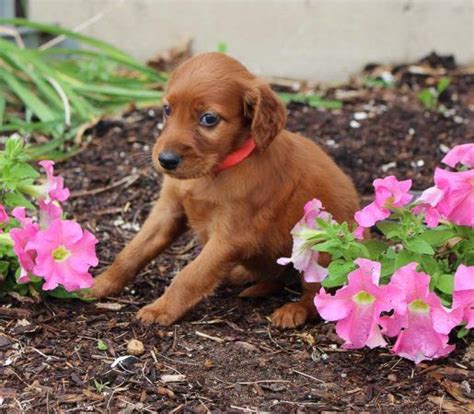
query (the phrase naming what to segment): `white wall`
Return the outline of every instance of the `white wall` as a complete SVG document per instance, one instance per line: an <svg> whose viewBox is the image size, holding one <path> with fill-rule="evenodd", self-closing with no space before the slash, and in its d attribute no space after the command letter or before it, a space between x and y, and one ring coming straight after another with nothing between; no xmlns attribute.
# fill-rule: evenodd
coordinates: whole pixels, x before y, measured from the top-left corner
<svg viewBox="0 0 474 414"><path fill-rule="evenodd" d="M72 28L103 12L103 17L82 32L108 41L124 49L143 61L160 51L165 50L190 37L194 39L193 52L216 50L218 42L228 43L228 53L239 59L258 74L326 81L338 81L359 70L368 62L392 63L413 61L434 50L440 53L453 53L460 63L474 63L474 0L30 0L30 18L44 22L54 22Z"/></svg>

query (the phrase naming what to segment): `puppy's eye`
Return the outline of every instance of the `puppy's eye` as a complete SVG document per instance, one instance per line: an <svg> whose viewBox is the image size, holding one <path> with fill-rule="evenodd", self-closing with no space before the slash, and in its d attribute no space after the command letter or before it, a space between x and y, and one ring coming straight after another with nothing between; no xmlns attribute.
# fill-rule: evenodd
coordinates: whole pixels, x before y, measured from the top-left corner
<svg viewBox="0 0 474 414"><path fill-rule="evenodd" d="M163 112L165 117L167 117L171 115L171 107L168 105L164 105L163 108Z"/></svg>
<svg viewBox="0 0 474 414"><path fill-rule="evenodd" d="M209 112L210 113L205 113L201 116L200 121L199 120L201 126L210 127L216 125L220 120L219 116L217 114Z"/></svg>

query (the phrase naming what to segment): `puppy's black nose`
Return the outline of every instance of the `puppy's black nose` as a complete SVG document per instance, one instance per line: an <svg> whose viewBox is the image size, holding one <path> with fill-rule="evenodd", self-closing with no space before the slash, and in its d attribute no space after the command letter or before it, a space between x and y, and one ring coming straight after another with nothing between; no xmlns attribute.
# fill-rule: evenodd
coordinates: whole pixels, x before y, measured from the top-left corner
<svg viewBox="0 0 474 414"><path fill-rule="evenodd" d="M167 170L172 170L176 169L181 161L181 157L176 153L172 151L164 151L159 154L158 159L159 162L161 166Z"/></svg>

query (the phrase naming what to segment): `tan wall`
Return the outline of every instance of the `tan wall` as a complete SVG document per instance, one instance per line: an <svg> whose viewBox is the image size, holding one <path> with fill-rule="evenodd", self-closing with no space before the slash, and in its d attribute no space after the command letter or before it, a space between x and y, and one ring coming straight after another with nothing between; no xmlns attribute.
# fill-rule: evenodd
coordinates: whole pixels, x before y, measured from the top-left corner
<svg viewBox="0 0 474 414"><path fill-rule="evenodd" d="M30 18L45 22L54 22L72 28L104 11L103 18L83 31L121 47L140 59L145 60L157 52L171 47L188 37L192 37L194 52L216 50L218 42L228 43L228 53L239 59L254 71L261 74L326 81L343 80L351 73L357 72L365 63L374 61L391 63L413 61L434 50L440 53L453 53L461 63L474 63L474 0L30 0Z"/></svg>

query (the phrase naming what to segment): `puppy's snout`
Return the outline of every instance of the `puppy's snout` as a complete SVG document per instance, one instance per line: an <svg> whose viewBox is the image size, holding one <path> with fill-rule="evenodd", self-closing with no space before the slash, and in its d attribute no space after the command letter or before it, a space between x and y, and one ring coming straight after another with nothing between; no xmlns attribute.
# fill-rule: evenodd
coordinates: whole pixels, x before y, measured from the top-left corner
<svg viewBox="0 0 474 414"><path fill-rule="evenodd" d="M161 166L167 170L173 170L177 168L181 161L181 159L180 155L173 151L163 151L158 155L158 160Z"/></svg>

